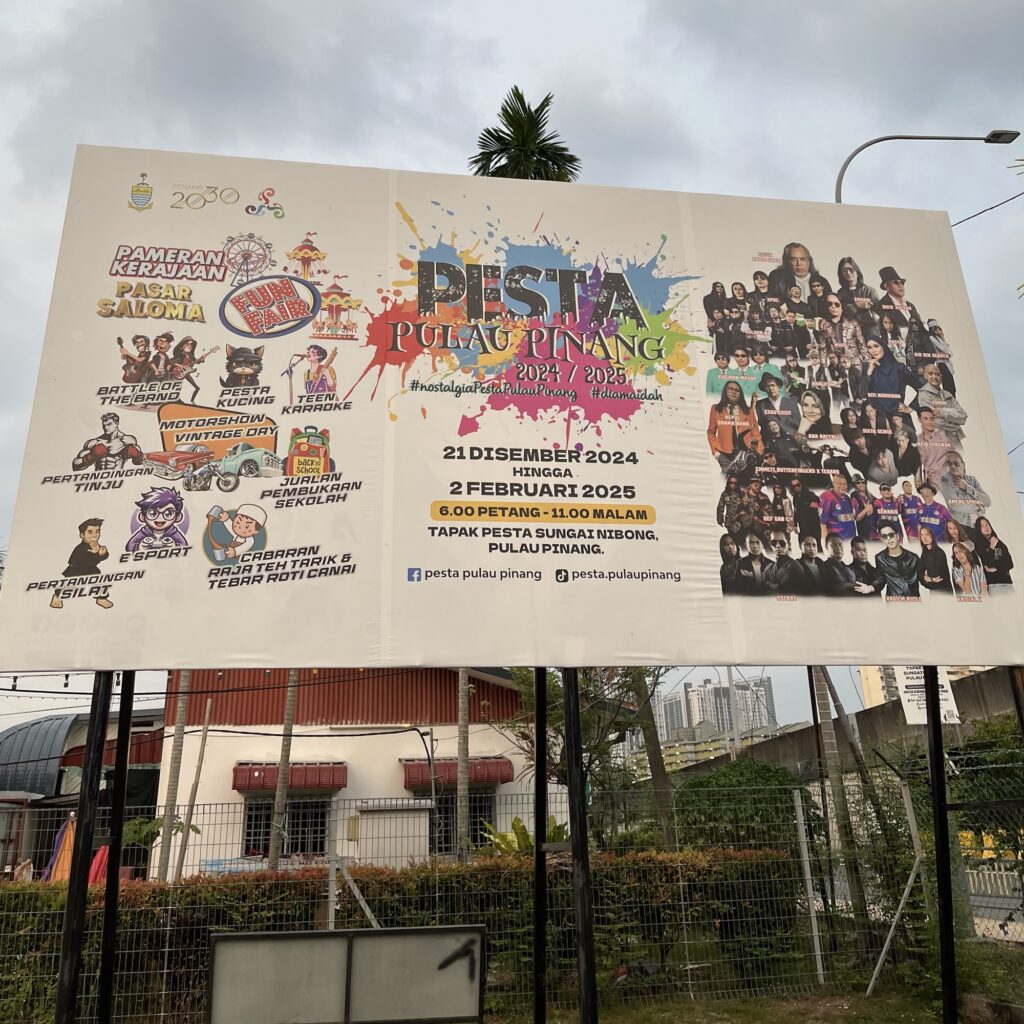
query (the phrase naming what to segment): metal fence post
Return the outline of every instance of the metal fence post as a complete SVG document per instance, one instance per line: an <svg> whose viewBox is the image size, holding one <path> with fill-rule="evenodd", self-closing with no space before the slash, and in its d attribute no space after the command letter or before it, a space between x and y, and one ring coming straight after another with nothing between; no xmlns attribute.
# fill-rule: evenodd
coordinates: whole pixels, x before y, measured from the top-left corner
<svg viewBox="0 0 1024 1024"><path fill-rule="evenodd" d="M800 857L801 862L811 930L817 977L820 985L824 985L825 981L823 960L816 911L813 883L812 879L801 793L800 789L794 788L792 792L794 804Z"/></svg>

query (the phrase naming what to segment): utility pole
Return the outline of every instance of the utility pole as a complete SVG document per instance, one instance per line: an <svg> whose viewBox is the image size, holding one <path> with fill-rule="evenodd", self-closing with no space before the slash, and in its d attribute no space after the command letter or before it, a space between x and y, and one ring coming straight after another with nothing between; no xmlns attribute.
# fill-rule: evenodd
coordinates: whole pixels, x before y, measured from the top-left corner
<svg viewBox="0 0 1024 1024"><path fill-rule="evenodd" d="M733 670L731 666L726 666L729 696L728 696L732 730L733 743L730 753L731 760L735 761L739 755L741 747L741 735L739 725L739 713L733 676Z"/></svg>
<svg viewBox="0 0 1024 1024"><path fill-rule="evenodd" d="M841 761L834 729L828 686L824 675L818 667L808 666L808 674L812 684L812 691L819 715L819 729L824 760L824 768L829 784L837 827L841 856L846 869L854 918L858 950L863 957L868 950L868 932L870 925L864 884L857 855L855 839L847 801Z"/></svg>
<svg viewBox="0 0 1024 1024"><path fill-rule="evenodd" d="M279 760L272 822L268 853L268 870L278 870L286 819L287 792L290 768L290 755L298 679L298 669L290 669L285 701L281 748Z"/></svg>
<svg viewBox="0 0 1024 1024"><path fill-rule="evenodd" d="M171 841L176 816L178 789L187 712L191 670L180 670L176 703L176 718L168 776L168 784L165 796L157 879L162 882L167 882L170 863Z"/></svg>

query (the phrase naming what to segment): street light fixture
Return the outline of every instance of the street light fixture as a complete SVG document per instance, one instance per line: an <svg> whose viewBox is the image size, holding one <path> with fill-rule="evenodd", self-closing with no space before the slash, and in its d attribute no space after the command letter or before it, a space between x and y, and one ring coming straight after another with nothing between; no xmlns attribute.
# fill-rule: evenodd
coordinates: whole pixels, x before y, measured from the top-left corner
<svg viewBox="0 0 1024 1024"><path fill-rule="evenodd" d="M845 173L849 165L856 156L866 148L885 141L898 140L957 141L976 141L988 144L1009 144L1013 142L1020 136L1020 132L1012 130L993 130L985 136L910 135L888 135L872 139L856 148L846 159L840 169L836 180L835 191L835 203L842 204L842 184Z"/></svg>

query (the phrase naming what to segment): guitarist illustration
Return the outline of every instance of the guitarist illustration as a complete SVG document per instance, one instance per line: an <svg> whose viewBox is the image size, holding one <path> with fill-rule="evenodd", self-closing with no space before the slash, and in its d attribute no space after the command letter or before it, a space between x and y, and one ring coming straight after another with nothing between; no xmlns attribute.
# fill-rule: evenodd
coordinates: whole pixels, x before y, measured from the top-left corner
<svg viewBox="0 0 1024 1024"><path fill-rule="evenodd" d="M196 340L188 335L176 344L171 355L170 374L174 380L187 380L194 389L190 401L194 402L200 389L199 385L192 374L198 366L203 363L208 356L218 351L220 346L209 349L197 357L195 353L196 349Z"/></svg>
<svg viewBox="0 0 1024 1024"><path fill-rule="evenodd" d="M122 360L122 381L127 384L136 384L145 383L148 376L148 366L151 355L149 338L144 335L133 335L131 342L135 349L134 355L125 348L123 338L118 337L116 341Z"/></svg>
<svg viewBox="0 0 1024 1024"><path fill-rule="evenodd" d="M148 381L163 381L168 379L170 375L170 357L168 353L173 342L173 336L169 331L154 337L153 342L154 352L149 361L148 368Z"/></svg>

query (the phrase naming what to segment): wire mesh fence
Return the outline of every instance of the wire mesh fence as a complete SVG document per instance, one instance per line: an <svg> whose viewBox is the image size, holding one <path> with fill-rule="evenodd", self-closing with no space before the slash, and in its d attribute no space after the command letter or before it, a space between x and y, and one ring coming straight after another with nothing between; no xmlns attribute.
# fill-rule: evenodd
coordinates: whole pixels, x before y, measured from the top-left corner
<svg viewBox="0 0 1024 1024"><path fill-rule="evenodd" d="M831 784L815 778L801 785L726 789L683 784L676 792L667 819L650 792L597 793L589 805L597 967L602 998L618 1001L679 1000L778 995L867 986L873 974L934 970L934 929L927 777L901 778L884 767ZM484 923L488 931L487 1006L494 1011L522 1011L532 994L532 794L473 791L471 860L461 864L454 859L454 802L448 792L400 799L294 798L287 804L278 870L267 870L273 809L265 794L234 803L197 806L187 830L181 808L171 817L168 879L158 877L165 818L156 808L129 811L119 922L115 1018L135 1024L197 1024L205 1019L211 935L217 932L420 926ZM32 878L0 885L0 1020L14 1024L52 1020L68 861L68 808L27 808L0 824L5 866L30 857ZM949 777L959 840L958 883L972 935L1003 944L1024 937L1019 864L1024 804L1016 795L998 809L975 806L984 790L993 801L1015 784L986 766ZM546 975L551 1006L573 1005L576 993L574 894L568 853L548 854L549 933ZM103 886L90 889L81 1009L83 1020L94 1019ZM568 837L564 792L551 793L549 841Z"/></svg>

